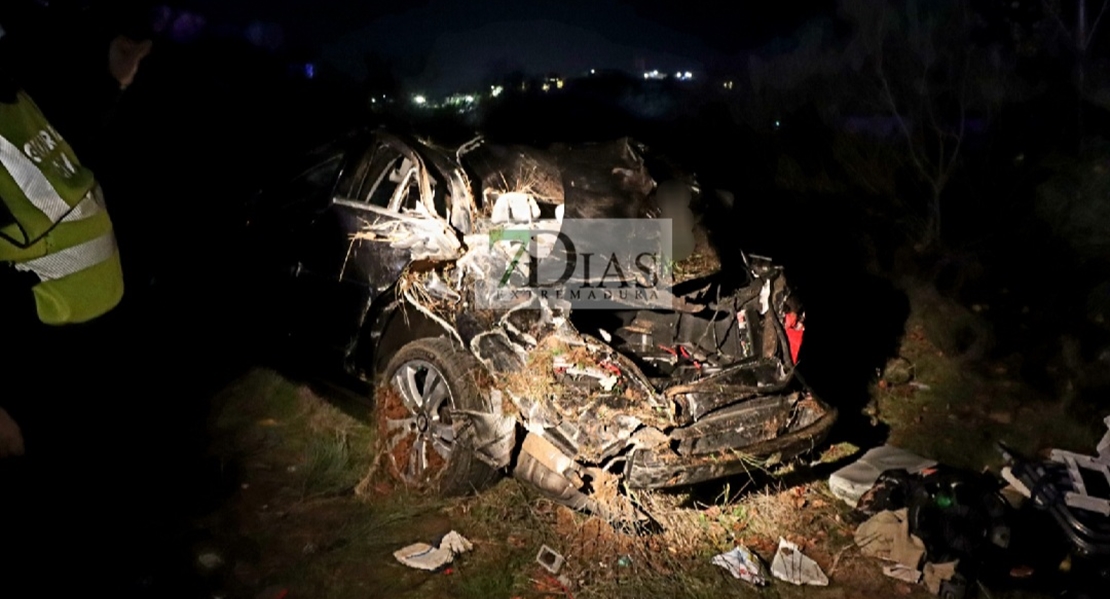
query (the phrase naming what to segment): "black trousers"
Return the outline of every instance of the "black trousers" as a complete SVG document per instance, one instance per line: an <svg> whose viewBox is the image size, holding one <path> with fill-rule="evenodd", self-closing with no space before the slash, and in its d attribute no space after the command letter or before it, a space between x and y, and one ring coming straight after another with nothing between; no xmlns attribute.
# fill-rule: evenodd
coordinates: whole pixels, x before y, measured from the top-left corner
<svg viewBox="0 0 1110 599"><path fill-rule="evenodd" d="M166 527L178 515L173 512L174 470L178 465L172 445L181 440L181 431L162 421L169 397L157 354L145 350L150 337L135 315L119 308L93 322L63 327L42 326L36 319L9 320L2 330L0 405L11 413L24 432L25 456L0 460L0 598L52 596L78 592L122 596L142 596L143 577L152 572L151 560L161 560L168 538L175 534Z"/></svg>

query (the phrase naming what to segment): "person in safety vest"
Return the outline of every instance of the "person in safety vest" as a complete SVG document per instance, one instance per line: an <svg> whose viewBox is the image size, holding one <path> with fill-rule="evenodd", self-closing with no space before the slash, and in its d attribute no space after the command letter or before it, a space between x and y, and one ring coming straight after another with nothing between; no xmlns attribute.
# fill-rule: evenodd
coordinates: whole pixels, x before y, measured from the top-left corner
<svg viewBox="0 0 1110 599"><path fill-rule="evenodd" d="M71 147L16 80L5 43L4 21L0 12L0 313L0 322L38 321L36 326L59 327L84 324L106 314L120 303L124 291L121 265L112 224L103 195L91 170L83 165ZM150 41L135 41L122 36L112 41L108 57L108 72L123 90L135 77L140 61L150 50ZM0 391L0 458L24 453L21 429L4 405L10 400ZM32 339L4 339L6 352L17 353L32 346ZM0 369L20 363L19 355L7 360ZM74 102L81 102L81 90L74 90Z"/></svg>

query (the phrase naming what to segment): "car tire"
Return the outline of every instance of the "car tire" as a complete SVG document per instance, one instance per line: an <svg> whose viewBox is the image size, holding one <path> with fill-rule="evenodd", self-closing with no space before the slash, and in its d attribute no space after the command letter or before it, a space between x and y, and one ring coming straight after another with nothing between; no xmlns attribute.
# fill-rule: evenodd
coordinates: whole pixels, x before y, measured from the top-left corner
<svg viewBox="0 0 1110 599"><path fill-rule="evenodd" d="M410 488L439 496L453 496L479 492L500 479L500 472L479 459L471 448L456 440L450 412L456 410L489 412L492 408L475 381L485 371L470 353L446 337L416 340L402 347L390 360L385 368L375 403L379 460L391 477Z"/></svg>

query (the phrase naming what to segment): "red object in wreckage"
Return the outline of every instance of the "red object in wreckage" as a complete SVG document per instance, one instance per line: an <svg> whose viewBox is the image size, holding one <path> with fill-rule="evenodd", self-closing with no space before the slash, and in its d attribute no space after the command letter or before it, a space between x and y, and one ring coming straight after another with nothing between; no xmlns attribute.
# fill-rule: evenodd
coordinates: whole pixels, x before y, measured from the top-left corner
<svg viewBox="0 0 1110 599"><path fill-rule="evenodd" d="M804 323L799 320L797 314L792 312L786 314L784 323L793 363L797 364L799 354L802 343L804 332Z"/></svg>
<svg viewBox="0 0 1110 599"><path fill-rule="evenodd" d="M618 376L622 375L620 368L616 365L610 362L601 362L599 365L604 369L609 372Z"/></svg>

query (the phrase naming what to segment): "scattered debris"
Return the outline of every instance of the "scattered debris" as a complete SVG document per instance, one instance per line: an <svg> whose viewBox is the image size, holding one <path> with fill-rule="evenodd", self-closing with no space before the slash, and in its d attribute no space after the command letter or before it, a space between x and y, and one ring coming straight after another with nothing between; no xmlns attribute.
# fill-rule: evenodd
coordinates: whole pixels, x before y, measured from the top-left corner
<svg viewBox="0 0 1110 599"><path fill-rule="evenodd" d="M1097 456L1086 456L1057 449L1052 450L1048 460L1026 457L1000 443L1000 448L1009 466L1007 479L1011 485L1029 493L1028 505L1046 514L1052 527L1041 534L1049 537L1036 546L1048 552L1055 545L1067 553L1057 555L1060 572L1065 574L1070 589L1087 592L1091 596L1102 596L1110 577L1105 567L1106 556L1110 554L1110 484L1110 430L1096 447ZM1110 429L1110 418L1103 420Z"/></svg>
<svg viewBox="0 0 1110 599"><path fill-rule="evenodd" d="M884 511L875 515L859 526L855 532L855 540L863 555L874 557L894 562L916 572L926 552L924 542L918 537L912 534L909 529L908 510L904 508L896 511Z"/></svg>
<svg viewBox="0 0 1110 599"><path fill-rule="evenodd" d="M1065 494L1065 503L1070 507L1089 511L1110 517L1110 430L1108 430L1097 446L1098 455L1093 457L1058 449L1051 450L1050 458L1055 462L1065 464L1073 489ZM1110 428L1110 416L1103 421Z"/></svg>
<svg viewBox="0 0 1110 599"><path fill-rule="evenodd" d="M217 552L205 552L197 556L197 563L207 570L214 570L220 567L225 563L223 559Z"/></svg>
<svg viewBox="0 0 1110 599"><path fill-rule="evenodd" d="M778 579L797 585L807 584L817 586L827 586L829 582L827 577L813 560L802 553L796 544L791 543L780 537L779 545L771 566L771 572Z"/></svg>
<svg viewBox="0 0 1110 599"><path fill-rule="evenodd" d="M254 597L257 599L284 599L287 597L289 592L287 588L279 586L272 586L265 589Z"/></svg>
<svg viewBox="0 0 1110 599"><path fill-rule="evenodd" d="M454 530L443 537L437 548L425 543L415 543L393 552L394 557L403 564L413 568L434 571L447 564L451 563L457 555L474 549L472 543Z"/></svg>
<svg viewBox="0 0 1110 599"><path fill-rule="evenodd" d="M881 379L889 385L896 386L909 383L915 378L915 368L912 362L902 357L897 357L890 360L882 371Z"/></svg>
<svg viewBox="0 0 1110 599"><path fill-rule="evenodd" d="M543 545L536 557L536 562L553 574L557 574L564 564L565 560L563 556L546 545Z"/></svg>
<svg viewBox="0 0 1110 599"><path fill-rule="evenodd" d="M870 450L855 462L836 471L830 476L829 485L833 494L853 507L857 506L860 499L875 483L883 472L888 470L903 469L912 474L918 473L937 464L936 460L929 460L905 450L885 445Z"/></svg>
<svg viewBox="0 0 1110 599"><path fill-rule="evenodd" d="M532 582L535 590L544 596L562 596L569 599L573 599L573 595L569 592L569 580L564 576L555 577L550 575L545 575L542 580L533 579Z"/></svg>
<svg viewBox="0 0 1110 599"><path fill-rule="evenodd" d="M924 583L930 592L935 595L940 594L941 587L944 582L952 580L956 575L958 560L955 561L937 564L933 563L926 563L923 574Z"/></svg>
<svg viewBox="0 0 1110 599"><path fill-rule="evenodd" d="M763 573L763 569L758 557L746 547L738 546L731 551L714 556L711 563L725 569L735 577L758 586L765 586L767 581Z"/></svg>
<svg viewBox="0 0 1110 599"><path fill-rule="evenodd" d="M995 423L1007 425L1013 423L1013 416L1011 413L1003 411L995 411L988 414L988 419Z"/></svg>
<svg viewBox="0 0 1110 599"><path fill-rule="evenodd" d="M910 584L916 584L921 580L922 572L916 569L900 564L893 564L882 567L883 574L889 577L906 582Z"/></svg>

